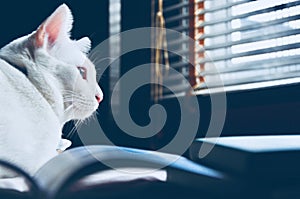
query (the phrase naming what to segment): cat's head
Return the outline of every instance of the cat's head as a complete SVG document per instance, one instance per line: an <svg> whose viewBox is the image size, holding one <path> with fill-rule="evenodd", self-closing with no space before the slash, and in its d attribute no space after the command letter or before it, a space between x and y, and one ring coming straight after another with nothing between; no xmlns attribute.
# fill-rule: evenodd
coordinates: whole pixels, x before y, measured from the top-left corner
<svg viewBox="0 0 300 199"><path fill-rule="evenodd" d="M70 31L72 27L73 18L70 10L64 3L49 17L40 25L36 31L29 35L11 42L1 50L2 55L9 61L27 70L28 78L43 95L63 122L73 119L84 119L90 116L97 108L103 98L103 94L96 80L96 69L92 62L86 57L91 47L91 43L89 38L85 37L77 41L70 39Z"/></svg>

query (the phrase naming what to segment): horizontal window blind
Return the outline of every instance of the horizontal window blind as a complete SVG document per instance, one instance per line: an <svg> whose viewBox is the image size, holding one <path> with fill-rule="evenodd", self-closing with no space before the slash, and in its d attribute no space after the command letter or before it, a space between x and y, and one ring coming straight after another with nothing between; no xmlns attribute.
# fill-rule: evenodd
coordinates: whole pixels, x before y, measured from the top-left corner
<svg viewBox="0 0 300 199"><path fill-rule="evenodd" d="M171 67L175 68L190 79L191 84L195 85L196 89L204 89L208 87L216 87L238 85L242 85L252 83L260 83L270 87L270 81L300 77L300 0L260 0L256 1L244 0L164 0L164 14L166 21L166 27L183 33L191 36L200 47L191 49L189 46L185 45L186 41L172 38L168 40L169 45L177 45L186 57L181 59L175 55L170 55L170 59ZM184 90L183 85L176 81L176 77L166 77L164 81L170 81L174 82L173 86ZM187 60L192 60L196 67L195 71L187 64Z"/></svg>

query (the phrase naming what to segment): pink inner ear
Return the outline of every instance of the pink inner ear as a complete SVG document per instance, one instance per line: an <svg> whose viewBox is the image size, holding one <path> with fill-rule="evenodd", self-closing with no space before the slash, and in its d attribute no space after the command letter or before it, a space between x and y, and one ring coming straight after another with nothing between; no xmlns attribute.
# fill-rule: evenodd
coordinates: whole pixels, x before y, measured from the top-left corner
<svg viewBox="0 0 300 199"><path fill-rule="evenodd" d="M72 27L72 22L73 20L71 12L68 7L64 4L57 8L56 10L38 29L36 33L36 43L38 47L42 47L46 44L44 42L46 38L48 41L47 43L51 45L55 43L59 38L60 37L65 36L69 36L68 32L69 32ZM44 36L48 36L47 38Z"/></svg>
<svg viewBox="0 0 300 199"><path fill-rule="evenodd" d="M50 18L49 21L46 22L46 25L45 30L48 35L48 39L50 43L54 43L57 39L62 28L63 20L65 17L63 12L58 12L58 13Z"/></svg>

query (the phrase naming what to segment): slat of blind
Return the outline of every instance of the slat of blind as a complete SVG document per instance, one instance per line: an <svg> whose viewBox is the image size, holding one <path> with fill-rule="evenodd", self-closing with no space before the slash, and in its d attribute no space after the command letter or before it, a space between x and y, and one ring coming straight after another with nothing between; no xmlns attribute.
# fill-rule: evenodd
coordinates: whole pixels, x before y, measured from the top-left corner
<svg viewBox="0 0 300 199"><path fill-rule="evenodd" d="M272 34L266 35L262 35L259 37L251 37L244 39L243 39L236 41L230 41L230 42L213 45L209 45L204 47L204 48L199 50L199 52L202 52L207 50L211 50L223 48L230 47L236 45L237 45L254 42L267 40L272 39L274 39L289 36L300 34L300 29L296 29L292 30L279 32L276 32Z"/></svg>
<svg viewBox="0 0 300 199"><path fill-rule="evenodd" d="M168 46L173 48L173 46L183 45L181 44L185 43L189 41L188 37L185 36L183 39L170 40L168 43Z"/></svg>
<svg viewBox="0 0 300 199"><path fill-rule="evenodd" d="M230 67L218 69L216 72L216 70L207 68L206 70L199 73L199 76L215 75L217 73L222 74L229 73L233 73L239 71L250 71L252 70L264 68L264 69L269 68L276 68L276 67L292 65L300 64L300 55L295 55L297 56L291 56L280 58L276 58L258 61L255 61L249 62L245 64L234 65Z"/></svg>
<svg viewBox="0 0 300 199"><path fill-rule="evenodd" d="M178 26L172 28L172 29L179 32L185 31L192 30L191 28L190 30L188 25L180 25Z"/></svg>
<svg viewBox="0 0 300 199"><path fill-rule="evenodd" d="M231 29L231 28L227 30L214 33L204 34L199 36L197 39L205 39L214 37L227 35L231 34L235 32L239 32L251 30L255 29L259 29L279 24L283 24L283 23L300 19L300 14L297 15L291 16L289 16L284 18L268 21L257 24L254 24L243 26L239 28ZM187 26L186 28L188 28Z"/></svg>
<svg viewBox="0 0 300 199"><path fill-rule="evenodd" d="M183 9L181 8L189 6L189 2L187 1L183 2L173 5L169 6L167 6L165 7L164 12L165 13L176 10Z"/></svg>
<svg viewBox="0 0 300 199"><path fill-rule="evenodd" d="M186 14L182 14L171 17L167 19L165 20L167 21L165 21L167 25L172 22L179 21L183 19L189 18L190 16L188 13Z"/></svg>
<svg viewBox="0 0 300 199"><path fill-rule="evenodd" d="M174 62L172 65L172 68L178 69L179 68L187 67L188 66L188 62L183 60L182 60L178 62Z"/></svg>
<svg viewBox="0 0 300 199"><path fill-rule="evenodd" d="M234 54L230 53L224 56L207 58L201 59L198 61L197 62L197 63L202 64L219 61L232 59L233 58L249 56L262 54L266 53L270 53L280 51L295 49L299 48L300 51L300 43L295 43L291 44L285 45L273 47L250 51L239 53Z"/></svg>
<svg viewBox="0 0 300 199"><path fill-rule="evenodd" d="M299 69L296 71L294 71L282 73L282 72L277 74L275 73L271 75L260 75L258 74L254 76L250 77L245 77L238 79L231 79L224 81L218 81L212 80L214 81L206 80L206 83L204 83L198 86L198 89L202 89L207 88L207 85L209 85L209 88L220 87L225 86L223 85L229 86L234 85L238 85L250 83L264 82L269 81L284 79L299 77L300 76L300 72ZM219 76L216 78L219 79Z"/></svg>
<svg viewBox="0 0 300 199"><path fill-rule="evenodd" d="M180 56L178 55L188 57L190 52L191 51L187 48L182 48L182 49L175 52L178 54L173 53L169 55L170 60L171 59L175 57L176 57Z"/></svg>

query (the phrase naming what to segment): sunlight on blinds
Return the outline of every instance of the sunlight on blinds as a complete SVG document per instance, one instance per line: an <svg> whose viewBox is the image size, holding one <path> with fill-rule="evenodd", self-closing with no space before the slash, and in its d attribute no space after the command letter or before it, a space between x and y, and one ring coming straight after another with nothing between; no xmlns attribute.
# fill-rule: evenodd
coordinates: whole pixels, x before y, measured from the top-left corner
<svg viewBox="0 0 300 199"><path fill-rule="evenodd" d="M178 31L193 38L198 46L192 49L187 40L180 38L167 37L169 47L179 49L183 57L170 53L170 66L182 74L190 80L190 84L194 87L196 91L203 90L210 88L230 87L232 90L237 89L244 89L268 87L283 84L292 84L299 82L300 72L300 0L259 0L255 1L251 0L164 0L164 13L166 24L166 28ZM186 90L187 86L182 84L176 76L169 76L164 78L164 82L168 82L173 87L180 93L188 92ZM164 90L164 96L171 94L168 90ZM188 61L193 61L195 68L189 65ZM192 69L196 69L195 73Z"/></svg>
<svg viewBox="0 0 300 199"><path fill-rule="evenodd" d="M204 34L198 37L205 40L204 49L206 54L206 58L199 58L195 61L205 65L204 69L200 71L199 76L204 77L205 81L199 88L205 88L205 82L211 81L213 86L214 76L219 75L223 81L224 85L235 85L256 82L262 82L281 79L298 77L300 74L300 13L300 4L299 0L278 0L258 1L230 0L220 0L216 1L208 0L205 3L205 8L204 12L206 21L201 25L205 29ZM221 74L216 74L216 72L211 70L213 64ZM217 87L223 85L214 84Z"/></svg>

